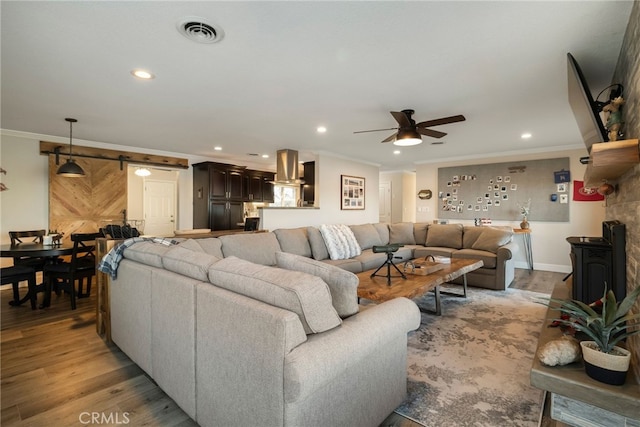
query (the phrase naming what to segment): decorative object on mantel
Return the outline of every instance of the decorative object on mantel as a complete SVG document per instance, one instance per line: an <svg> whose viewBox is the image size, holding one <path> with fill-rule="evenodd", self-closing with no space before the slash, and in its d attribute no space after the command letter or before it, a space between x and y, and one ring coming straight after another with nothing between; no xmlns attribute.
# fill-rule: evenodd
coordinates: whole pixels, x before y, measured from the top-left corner
<svg viewBox="0 0 640 427"><path fill-rule="evenodd" d="M8 188L4 183L0 183L0 191L4 191L9 189ZM0 167L0 174L2 174L6 175L7 171Z"/></svg>
<svg viewBox="0 0 640 427"><path fill-rule="evenodd" d="M640 324L640 314L630 314L629 312L640 295L640 285L627 295L622 302L618 303L613 290L608 290L605 282L605 292L603 298L589 305L577 300L560 300L551 298L549 305L552 309L560 311L564 315L559 319L555 319L554 323L566 326L586 335L591 341L581 341L581 345L586 373L589 377L604 383L614 385L621 385L625 382L630 361L630 351L616 345L621 341L633 335L640 333L640 329L636 329Z"/></svg>
<svg viewBox="0 0 640 427"><path fill-rule="evenodd" d="M608 114L605 126L608 132L609 141L617 141L619 136L621 125L624 123L621 110L623 105L625 102L621 95L611 100L608 104L603 107L602 111Z"/></svg>
<svg viewBox="0 0 640 427"><path fill-rule="evenodd" d="M529 198L525 204L522 204L518 203L518 206L520 210L520 214L523 216L523 220L520 224L521 229L527 229L529 228L529 224L527 220L527 216L528 217L530 213L531 203L531 198Z"/></svg>
<svg viewBox="0 0 640 427"><path fill-rule="evenodd" d="M607 196L611 194L615 191L615 187L607 182L603 182L597 189L597 193L603 196Z"/></svg>
<svg viewBox="0 0 640 427"><path fill-rule="evenodd" d="M65 121L69 122L70 129L69 144L69 155L66 163L59 167L56 174L66 177L84 177L85 173L83 169L73 160L72 155L73 148L72 143L72 129L73 123L77 123L77 119L73 118L65 118Z"/></svg>
<svg viewBox="0 0 640 427"><path fill-rule="evenodd" d="M563 366L580 360L581 352L579 343L574 338L567 336L563 336L562 338L550 341L544 344L540 349L538 355L540 362L547 366Z"/></svg>

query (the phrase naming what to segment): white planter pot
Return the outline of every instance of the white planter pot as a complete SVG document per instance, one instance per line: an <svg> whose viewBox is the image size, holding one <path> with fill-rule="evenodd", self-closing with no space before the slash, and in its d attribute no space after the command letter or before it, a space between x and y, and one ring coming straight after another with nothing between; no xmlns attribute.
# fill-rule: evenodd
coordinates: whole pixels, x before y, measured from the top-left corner
<svg viewBox="0 0 640 427"><path fill-rule="evenodd" d="M615 385L620 385L624 384L629 367L631 353L627 350L620 347L614 347L617 354L609 354L601 352L593 341L581 341L581 345L585 368L586 373L592 378L605 383Z"/></svg>

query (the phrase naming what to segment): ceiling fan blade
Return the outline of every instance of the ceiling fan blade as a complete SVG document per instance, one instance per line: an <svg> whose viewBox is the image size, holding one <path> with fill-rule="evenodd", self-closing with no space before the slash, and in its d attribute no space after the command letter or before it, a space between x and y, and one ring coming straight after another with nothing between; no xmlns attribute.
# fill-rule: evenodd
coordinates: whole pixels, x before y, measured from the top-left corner
<svg viewBox="0 0 640 427"><path fill-rule="evenodd" d="M455 116L445 117L440 119L430 120L418 123L416 126L421 127L431 127L441 125L458 122L467 120L463 115L457 115Z"/></svg>
<svg viewBox="0 0 640 427"><path fill-rule="evenodd" d="M432 129L416 128L416 131L421 134L424 135L435 138L441 138L447 135L447 133L445 133L433 130Z"/></svg>
<svg viewBox="0 0 640 427"><path fill-rule="evenodd" d="M356 131L352 132L355 134L362 133L375 132L382 131L395 130L399 129L396 127L394 128L379 129L373 130Z"/></svg>
<svg viewBox="0 0 640 427"><path fill-rule="evenodd" d="M397 132L392 135L388 137L382 141L381 142L381 143L385 143L390 142L395 140L397 135Z"/></svg>
<svg viewBox="0 0 640 427"><path fill-rule="evenodd" d="M393 112L392 110L391 114L399 124L401 128L402 127L407 127L412 126L412 123L404 112Z"/></svg>

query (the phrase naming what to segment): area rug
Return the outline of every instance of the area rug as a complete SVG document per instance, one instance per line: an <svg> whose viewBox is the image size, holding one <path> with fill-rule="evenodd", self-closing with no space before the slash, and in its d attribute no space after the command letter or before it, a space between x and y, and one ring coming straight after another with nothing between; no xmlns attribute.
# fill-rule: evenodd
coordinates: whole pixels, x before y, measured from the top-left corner
<svg viewBox="0 0 640 427"><path fill-rule="evenodd" d="M545 306L534 301L543 301L549 295L514 289L497 291L469 288L467 299L443 295L442 316L422 314L423 325L409 335L408 354L408 398L395 412L427 426L472 426L476 427L495 426L537 426L542 408L543 392L529 385L529 374L546 310ZM433 296L428 295L415 302L426 307L433 307Z"/></svg>

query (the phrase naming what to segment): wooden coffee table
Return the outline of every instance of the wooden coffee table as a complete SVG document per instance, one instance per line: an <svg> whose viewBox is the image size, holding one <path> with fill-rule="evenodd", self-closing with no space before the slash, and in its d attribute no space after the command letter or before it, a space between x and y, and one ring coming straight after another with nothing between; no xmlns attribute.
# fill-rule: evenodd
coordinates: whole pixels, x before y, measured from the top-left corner
<svg viewBox="0 0 640 427"><path fill-rule="evenodd" d="M457 295L466 297L467 286L466 273L476 270L483 266L483 260L453 258L450 264L445 264L444 268L428 275L422 275L405 273L406 280L398 275L392 276L390 285L388 285L386 276L370 276L376 270L372 269L357 274L359 281L357 293L358 297L377 302L384 302L399 297L405 297L411 299L421 296L430 291L435 291L435 310L430 310L420 306L421 311L437 315L441 315L440 285L451 281L461 276L463 277L463 294ZM402 269L402 265L398 266Z"/></svg>

